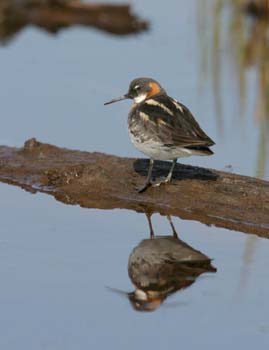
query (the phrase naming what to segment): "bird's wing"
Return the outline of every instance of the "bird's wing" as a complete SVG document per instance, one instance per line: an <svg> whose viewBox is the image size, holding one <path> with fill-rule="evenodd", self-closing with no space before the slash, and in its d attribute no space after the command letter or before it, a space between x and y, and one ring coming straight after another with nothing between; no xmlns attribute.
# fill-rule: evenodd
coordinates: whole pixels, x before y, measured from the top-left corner
<svg viewBox="0 0 269 350"><path fill-rule="evenodd" d="M150 138L168 145L180 147L197 146L211 146L215 144L213 140L206 135L197 122L187 107L166 95L161 95L147 100L136 108L136 119L140 118L143 123L149 137Z"/></svg>

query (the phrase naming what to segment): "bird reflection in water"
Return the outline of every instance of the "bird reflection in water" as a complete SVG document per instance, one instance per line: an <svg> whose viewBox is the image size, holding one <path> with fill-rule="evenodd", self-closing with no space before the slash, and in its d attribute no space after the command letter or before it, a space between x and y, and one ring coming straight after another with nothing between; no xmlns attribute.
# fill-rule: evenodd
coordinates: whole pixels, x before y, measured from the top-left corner
<svg viewBox="0 0 269 350"><path fill-rule="evenodd" d="M128 268L129 276L135 287L135 292L128 293L128 297L135 310L142 311L153 311L157 309L168 296L175 292L188 287L193 284L198 276L206 272L216 272L216 268L212 266L211 261L209 257L180 240L173 224L170 216L167 216L169 222L172 229L173 236L155 236L151 220L151 215L147 215L150 231L150 238L142 240L133 250L129 257Z"/></svg>

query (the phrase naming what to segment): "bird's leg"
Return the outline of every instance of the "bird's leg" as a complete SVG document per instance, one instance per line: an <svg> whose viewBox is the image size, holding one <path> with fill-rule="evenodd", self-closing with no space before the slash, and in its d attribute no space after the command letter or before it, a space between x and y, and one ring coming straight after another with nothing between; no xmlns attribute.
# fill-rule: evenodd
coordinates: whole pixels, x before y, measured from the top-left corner
<svg viewBox="0 0 269 350"><path fill-rule="evenodd" d="M166 178L165 179L165 180L154 183L153 186L155 187L159 186L163 183L167 183L171 181L173 173L173 171L177 162L177 159L174 159L172 163L172 165L168 174Z"/></svg>
<svg viewBox="0 0 269 350"><path fill-rule="evenodd" d="M164 182L166 183L171 181L172 177L173 171L177 162L177 159L174 159L172 163L172 165L168 174Z"/></svg>
<svg viewBox="0 0 269 350"><path fill-rule="evenodd" d="M170 215L167 215L167 218L169 222L172 229L173 234L174 238L178 238L178 235L173 224L172 220Z"/></svg>
<svg viewBox="0 0 269 350"><path fill-rule="evenodd" d="M152 216L151 212L149 215L149 213L145 213L147 218L150 230L150 238L154 238L154 232L151 220L151 214Z"/></svg>
<svg viewBox="0 0 269 350"><path fill-rule="evenodd" d="M144 192L151 184L151 178L154 162L154 160L150 158L149 168L147 178L145 183L144 184L138 191L140 193Z"/></svg>

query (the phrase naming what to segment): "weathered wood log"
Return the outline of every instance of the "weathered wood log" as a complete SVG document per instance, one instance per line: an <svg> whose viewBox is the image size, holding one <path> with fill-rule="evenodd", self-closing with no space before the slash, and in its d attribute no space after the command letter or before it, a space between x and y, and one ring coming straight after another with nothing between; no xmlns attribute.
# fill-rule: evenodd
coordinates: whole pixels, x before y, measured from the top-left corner
<svg viewBox="0 0 269 350"><path fill-rule="evenodd" d="M180 164L175 169L173 183L150 189L140 195L135 189L145 181L148 165L148 161L144 159L138 159L122 158L110 155L77 151L60 148L31 139L26 142L23 148L0 146L0 181L20 186L32 192L40 191L52 195L58 200L68 204L78 204L83 207L108 209L117 208L122 208L151 213L158 212L163 215L169 214L184 219L197 220L203 223L255 234L269 238L269 182L249 177ZM166 162L157 162L153 176L159 176L164 175L168 172L170 164Z"/></svg>
<svg viewBox="0 0 269 350"><path fill-rule="evenodd" d="M54 33L65 27L76 25L91 26L110 33L118 35L125 35L135 33L148 29L148 22L139 18L131 13L131 7L127 4L118 5L110 4L82 4L79 0L75 1L61 0L54 1L46 0L1 0L0 7L0 40L5 42L27 25L35 25L48 31Z"/></svg>

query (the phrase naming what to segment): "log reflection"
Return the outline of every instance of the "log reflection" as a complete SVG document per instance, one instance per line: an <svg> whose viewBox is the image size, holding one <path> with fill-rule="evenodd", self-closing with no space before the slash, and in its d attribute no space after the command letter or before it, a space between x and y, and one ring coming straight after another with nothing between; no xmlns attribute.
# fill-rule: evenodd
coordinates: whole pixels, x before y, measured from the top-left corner
<svg viewBox="0 0 269 350"><path fill-rule="evenodd" d="M77 0L58 0L54 1L46 0L1 0L0 5L0 41L5 43L26 26L30 25L34 25L43 29L51 33L56 33L63 28L75 25L91 26L112 34L119 35L125 35L146 30L148 27L148 22L140 19L131 13L131 9L129 5L124 4L120 5L106 4L84 4Z"/></svg>

